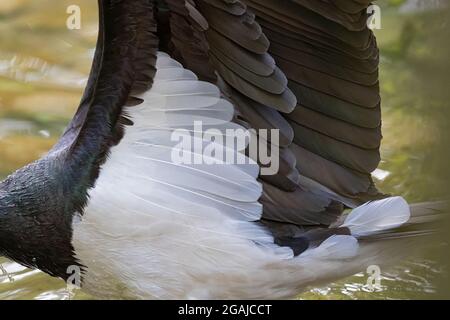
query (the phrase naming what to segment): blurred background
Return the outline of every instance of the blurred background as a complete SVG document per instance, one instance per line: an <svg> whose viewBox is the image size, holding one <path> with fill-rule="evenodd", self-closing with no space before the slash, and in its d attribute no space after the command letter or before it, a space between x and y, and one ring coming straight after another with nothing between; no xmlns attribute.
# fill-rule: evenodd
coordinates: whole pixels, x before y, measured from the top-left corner
<svg viewBox="0 0 450 320"><path fill-rule="evenodd" d="M383 126L382 165L374 174L378 186L385 192L404 196L410 203L447 199L449 192L450 97L449 77L450 73L450 13L447 0L378 0L377 4L382 8L382 29L375 31L381 52L381 86L383 102ZM55 143L77 107L91 65L97 34L97 2L90 0L0 0L0 180L20 167L40 157ZM362 273L322 288L314 289L299 296L299 299L417 299L450 298L450 284L447 275L449 255L448 241L443 237L430 240L429 249L422 257L416 257L391 270L383 270L380 288L373 292L366 286L368 274ZM68 299L69 295L62 281L28 269L0 257L0 299ZM66 27L67 7L75 4L81 8L81 30L70 30ZM73 299L90 299L84 293L77 293ZM450 230L450 223L445 229Z"/></svg>

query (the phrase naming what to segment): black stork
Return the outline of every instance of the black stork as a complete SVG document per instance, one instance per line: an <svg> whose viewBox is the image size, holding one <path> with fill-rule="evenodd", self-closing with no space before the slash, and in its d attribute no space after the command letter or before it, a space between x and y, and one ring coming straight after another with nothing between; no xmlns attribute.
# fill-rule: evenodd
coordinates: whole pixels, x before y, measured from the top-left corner
<svg viewBox="0 0 450 320"><path fill-rule="evenodd" d="M410 206L401 197L387 197L377 190L370 176L380 162L381 118L378 76L379 54L374 34L367 26L369 0L99 0L99 31L97 47L89 80L77 112L57 144L41 159L19 170L0 183L0 254L24 265L67 280L75 268L80 269L82 289L100 298L288 298L311 286L363 271L370 264L382 265L406 252L404 238L426 232L410 216ZM220 139L238 131L250 133L244 145L227 145ZM256 140L260 149L274 150L269 164L249 150L251 142ZM203 147L183 149L173 138L175 134ZM225 161L219 156L221 150L245 162ZM204 161L173 161L181 151L190 158ZM277 162L277 172L262 175L261 170ZM345 207L354 209L349 215L343 215ZM422 214L428 209L420 206L416 211ZM415 231L401 227L407 222Z"/></svg>

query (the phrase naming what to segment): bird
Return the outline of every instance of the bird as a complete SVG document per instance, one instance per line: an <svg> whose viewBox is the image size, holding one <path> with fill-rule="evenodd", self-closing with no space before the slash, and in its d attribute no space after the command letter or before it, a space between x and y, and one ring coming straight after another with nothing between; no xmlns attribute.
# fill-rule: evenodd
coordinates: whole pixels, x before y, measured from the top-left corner
<svg viewBox="0 0 450 320"><path fill-rule="evenodd" d="M69 282L72 270L79 270L80 288L95 297L111 299L288 299L311 287L363 271L367 266L388 264L409 252L406 248L410 242L431 232L422 221L436 212L430 204L411 206L401 197L386 195L377 189L371 174L379 166L382 135L381 104L379 84L379 52L375 36L368 26L370 0L99 0L99 33L90 75L77 112L54 147L40 159L18 170L0 183L0 255ZM244 143L240 145L224 143L235 132L244 133ZM269 150L268 161L259 154L258 150ZM277 172L262 174L273 165ZM249 151L256 141L256 152ZM225 152L233 161L221 157Z"/></svg>

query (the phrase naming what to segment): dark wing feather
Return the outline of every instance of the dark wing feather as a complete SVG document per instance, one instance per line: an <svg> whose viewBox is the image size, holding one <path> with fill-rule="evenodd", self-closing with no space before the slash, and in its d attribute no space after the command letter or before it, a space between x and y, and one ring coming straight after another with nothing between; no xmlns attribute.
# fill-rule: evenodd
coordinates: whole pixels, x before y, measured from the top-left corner
<svg viewBox="0 0 450 320"><path fill-rule="evenodd" d="M302 175L323 185L339 195L348 199L347 204L357 204L380 196L374 187L370 174L376 169L380 161L381 123L380 100L378 81L378 70L379 54L374 35L367 27L367 7L370 1L317 1L301 0L259 1L247 0L248 5L257 13L257 19L271 43L270 52L289 80L289 86L296 95L299 102L294 112L286 116L295 132L294 147L298 168Z"/></svg>
<svg viewBox="0 0 450 320"><path fill-rule="evenodd" d="M186 68L190 69L198 75L200 79L207 80L214 82L217 80L214 70L209 63L208 52L208 45L203 32L208 29L209 25L201 14L197 10L195 6L183 0L166 0L170 14L170 18L167 27L170 31L171 36L170 41L171 43L167 45L171 50L171 55L184 64Z"/></svg>
<svg viewBox="0 0 450 320"><path fill-rule="evenodd" d="M367 1L351 1L349 5L336 1L288 0L194 0L167 0L177 16L171 19L174 50L180 52L188 66L190 60L188 47L201 48L202 63L195 72L214 71L224 94L237 105L239 120L256 129L280 128L280 171L276 176L262 177L266 192L261 201L265 205L265 219L303 225L328 225L343 211L335 199L352 206L381 196L374 186L370 173L377 167L380 160L381 120L378 74L379 55L375 37L367 27ZM195 35L193 41L179 40L174 30L183 30Z"/></svg>
<svg viewBox="0 0 450 320"><path fill-rule="evenodd" d="M64 175L70 186L71 195L66 195L73 203L75 210L81 212L85 202L88 188L93 185L97 177L101 165L105 160L110 147L118 143L122 136L123 126L130 123L122 112L124 106L128 104L133 105L140 103L138 99L133 98L133 94L142 92L151 87L155 70L156 55L158 44L156 34L156 26L153 16L153 2L149 0L141 1L125 1L99 0L99 33L94 61L86 89L76 114L58 143L49 153L49 157L56 157L64 159Z"/></svg>

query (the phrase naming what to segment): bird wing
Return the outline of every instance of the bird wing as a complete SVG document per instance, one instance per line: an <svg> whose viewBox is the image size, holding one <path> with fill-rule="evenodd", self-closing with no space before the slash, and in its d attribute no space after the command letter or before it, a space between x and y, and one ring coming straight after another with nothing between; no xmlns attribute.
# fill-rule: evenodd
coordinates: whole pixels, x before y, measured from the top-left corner
<svg viewBox="0 0 450 320"><path fill-rule="evenodd" d="M235 123L254 129L278 129L281 135L278 143L266 137L269 150L275 144L280 147L280 170L276 175L260 176L265 191L260 201L264 206L264 219L300 225L329 225L342 213L343 203L351 207L379 196L370 175L380 161L379 148L381 138L380 101L378 83L378 51L375 38L366 25L368 4L361 1L347 5L342 2L295 0L272 1L208 0L175 0L157 1L155 7L153 1L117 1L99 0L101 15L99 39L91 75L78 112L61 139L52 152L68 154L68 166L75 168L81 164L86 168L84 177L78 177L81 185L94 183L110 149L122 139L124 125L131 124L124 111L124 106L142 103L142 93L151 88L155 76L158 44L202 80L216 83L225 97L233 103L239 113L232 119ZM191 112L191 121L206 114ZM220 117L229 110L222 101L222 109Z"/></svg>
<svg viewBox="0 0 450 320"><path fill-rule="evenodd" d="M239 112L238 119L254 129L280 129L280 169L277 175L261 177L264 185L263 205L266 219L303 225L329 225L342 211L341 203L353 207L380 196L370 176L380 162L381 119L378 71L379 56L375 38L367 26L369 16L367 12L368 1L355 2L295 0L264 0L260 1L244 0L229 1L225 0L166 0L171 13L169 22L172 33L171 51L194 71L210 81L217 81L224 94L235 104Z"/></svg>

